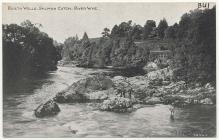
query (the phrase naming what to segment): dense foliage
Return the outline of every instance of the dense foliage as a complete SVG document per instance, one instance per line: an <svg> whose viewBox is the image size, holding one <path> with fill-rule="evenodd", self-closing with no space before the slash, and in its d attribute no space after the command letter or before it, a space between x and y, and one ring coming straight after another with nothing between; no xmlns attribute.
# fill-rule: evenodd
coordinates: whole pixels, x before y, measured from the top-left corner
<svg viewBox="0 0 219 140"><path fill-rule="evenodd" d="M156 27L156 22L152 20L147 20L143 30L143 38L146 39L148 38L151 33L152 30L153 32L153 28Z"/></svg>
<svg viewBox="0 0 219 140"><path fill-rule="evenodd" d="M56 48L53 43L53 39L49 37L46 33L40 31L36 24L32 24L31 22L27 20L20 25L14 24L7 25L3 25L3 66L3 70L4 76L5 78L22 74L26 73L30 73L34 71L37 71L52 70L56 68L57 61L61 58Z"/></svg>
<svg viewBox="0 0 219 140"><path fill-rule="evenodd" d="M157 50L164 51L168 50L172 52L172 58L170 61L171 67L174 71L174 78L176 81L180 80L184 80L186 83L197 82L205 84L205 83L210 82L215 83L216 79L216 21L215 12L216 7L211 9L201 10L195 10L185 14L182 16L180 21L169 27L165 18L160 21L156 28L156 22L152 20L147 20L144 27L134 23L134 25L130 19L128 22L123 22L118 25L114 25L110 33L110 29L105 28L102 33L103 37L94 39L88 39L87 33L80 41L74 37L66 39L64 53L66 49L69 57L70 55L70 60L78 61L80 66L99 67L103 67L107 65L111 65L115 67L141 67L147 64L149 60L151 50Z"/></svg>
<svg viewBox="0 0 219 140"><path fill-rule="evenodd" d="M158 27L157 26L158 30L158 34L159 38L162 38L163 40L165 33L164 35L166 28L167 30L168 24L166 20L167 19L164 19L160 21Z"/></svg>
<svg viewBox="0 0 219 140"><path fill-rule="evenodd" d="M177 69L175 72L176 79L180 79L186 81L187 83L192 82L199 82L201 83L212 82L214 85L216 81L216 7L212 8L214 9L204 10L205 11L196 10L189 13L184 14L181 19L177 28L177 33L173 36L176 36L177 45L175 49L174 65ZM176 28L176 26L172 26L172 28Z"/></svg>

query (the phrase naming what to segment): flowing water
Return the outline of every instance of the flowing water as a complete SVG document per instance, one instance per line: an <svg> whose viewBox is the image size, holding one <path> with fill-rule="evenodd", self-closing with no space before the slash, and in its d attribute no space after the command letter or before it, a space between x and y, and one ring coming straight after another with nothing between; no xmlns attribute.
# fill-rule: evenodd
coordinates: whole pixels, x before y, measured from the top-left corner
<svg viewBox="0 0 219 140"><path fill-rule="evenodd" d="M170 113L167 105L162 105L146 106L131 113L121 113L105 112L99 111L89 103L63 104L59 104L61 111L58 115L52 117L42 118L36 118L33 114L34 109L40 104L46 101L52 97L58 92L66 88L74 82L79 80L91 74L108 70L89 69L70 67L59 67L57 71L27 77L19 78L19 80L15 80L11 85L4 85L3 102L3 133L4 137L179 137L202 136L212 137L216 135L216 106L199 105L176 109L174 118L170 118Z"/></svg>

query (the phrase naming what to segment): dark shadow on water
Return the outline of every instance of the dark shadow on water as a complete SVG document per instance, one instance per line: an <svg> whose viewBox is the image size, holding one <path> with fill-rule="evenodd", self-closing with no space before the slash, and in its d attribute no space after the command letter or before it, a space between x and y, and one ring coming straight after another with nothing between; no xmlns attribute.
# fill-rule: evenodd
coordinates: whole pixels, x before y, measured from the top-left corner
<svg viewBox="0 0 219 140"><path fill-rule="evenodd" d="M28 94L29 94L33 92L34 90L35 89L40 87L47 82L50 82L45 80L52 76L48 73L50 72L43 72L37 71L39 72L24 73L20 73L16 75L6 76L3 75L3 95L5 96L9 96L17 94L23 94L21 95Z"/></svg>

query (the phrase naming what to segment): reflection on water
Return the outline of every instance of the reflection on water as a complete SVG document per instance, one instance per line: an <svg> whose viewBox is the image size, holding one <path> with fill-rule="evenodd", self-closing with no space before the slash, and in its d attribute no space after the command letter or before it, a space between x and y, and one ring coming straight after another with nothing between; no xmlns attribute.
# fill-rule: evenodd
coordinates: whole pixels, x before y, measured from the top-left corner
<svg viewBox="0 0 219 140"><path fill-rule="evenodd" d="M61 111L57 116L39 119L33 116L33 110L41 103L54 96L57 92L62 90L76 81L92 73L96 72L105 71L103 70L64 67L60 67L57 71L48 73L40 76L31 77L20 79L14 85L5 86L3 100L4 98L3 111L3 133L5 137L156 137L177 136L181 137L192 136L215 136L216 132L216 107L203 105L201 106L192 106L181 109L179 108L176 110L174 118L170 118L169 110L167 105L146 106L131 113L123 113L103 112L96 110L96 108L89 104L60 104Z"/></svg>

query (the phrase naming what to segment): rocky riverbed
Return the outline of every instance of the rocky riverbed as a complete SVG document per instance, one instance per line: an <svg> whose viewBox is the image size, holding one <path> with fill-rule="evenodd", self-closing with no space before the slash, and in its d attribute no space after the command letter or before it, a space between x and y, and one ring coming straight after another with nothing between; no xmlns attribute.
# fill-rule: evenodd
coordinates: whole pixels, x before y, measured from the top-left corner
<svg viewBox="0 0 219 140"><path fill-rule="evenodd" d="M167 104L174 106L180 107L184 107L188 105L201 104L206 104L210 105L215 104L216 92L215 88L208 83L204 86L198 85L189 86L183 81L173 82L171 79L172 71L168 68L152 71L146 74L147 75L129 77L117 76L108 77L106 73L99 73L95 75L90 75L76 82L75 82L66 89L57 93L57 94L44 104L41 104L35 111L36 116L39 117L54 115L59 112L58 104L69 103L97 103L96 108L102 111L123 112L130 112L140 108L144 105Z"/></svg>

